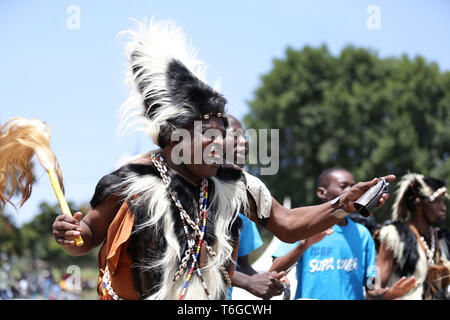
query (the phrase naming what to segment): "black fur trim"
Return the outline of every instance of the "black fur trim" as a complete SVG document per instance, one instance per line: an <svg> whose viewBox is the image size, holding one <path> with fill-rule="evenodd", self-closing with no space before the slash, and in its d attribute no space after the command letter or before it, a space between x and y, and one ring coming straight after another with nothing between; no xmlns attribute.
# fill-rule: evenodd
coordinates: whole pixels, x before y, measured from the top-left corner
<svg viewBox="0 0 450 320"><path fill-rule="evenodd" d="M132 270L134 286L140 298L145 298L156 292L158 283L161 283L163 274L161 270L145 270L145 265L162 259L167 244L162 230L157 230L152 227L148 227L137 230L136 225L142 224L147 217L147 207L136 205L130 202L130 209L135 217L135 224L128 246L127 250L133 260ZM160 178L159 172L151 164L131 164L122 167L110 174L106 175L99 181L94 195L91 201L93 208L109 195L114 194L119 194L118 184L131 173L139 175L153 175ZM185 210L194 222L198 209L200 186L195 186L180 176L171 174L171 183L170 187L177 195ZM178 210L168 195L170 203L167 213L172 215L174 231L180 245L180 253L183 258L184 253L188 248ZM208 204L209 207L205 239L209 246L213 246L217 240L215 235L214 214L218 211L214 204ZM234 223L229 225L232 236L230 243L233 247L237 241L242 224L240 219L235 219ZM210 179L209 188L210 199L214 195L215 191L214 183ZM240 179L241 175L234 175L227 180ZM187 265L193 263L191 258ZM231 267L227 264L226 268Z"/></svg>
<svg viewBox="0 0 450 320"><path fill-rule="evenodd" d="M224 113L225 105L227 101L224 97L202 82L185 67L180 61L174 59L168 64L167 75L167 84L171 99L174 105L178 105L181 108L188 105L194 107L197 111L186 114L180 114L176 117L168 120L169 125L161 127L158 139L158 145L161 147L167 146L170 142L171 135L174 128L185 128L196 120L201 120L203 115L210 113ZM147 108L146 114L151 119L160 106L152 103L152 97L148 97L144 102Z"/></svg>
<svg viewBox="0 0 450 320"><path fill-rule="evenodd" d="M401 269L397 260L397 267L396 271L399 276L409 276L413 274L416 268L417 263L419 259L419 253L417 247L417 239L415 235L408 225L409 224L400 221L396 221L392 223L395 227L399 235L401 243L404 243L403 256L401 257L397 257L397 259L403 258L406 261Z"/></svg>
<svg viewBox="0 0 450 320"><path fill-rule="evenodd" d="M226 167L222 165L218 168L217 172L216 177L222 180L228 181L229 180L237 180L245 177L242 173L242 171L230 167Z"/></svg>
<svg viewBox="0 0 450 320"><path fill-rule="evenodd" d="M166 245L165 238L162 230L158 230L148 227L138 231L134 230L130 246L128 251L133 258L134 263L133 274L136 289L141 297L143 298L155 293L156 288L155 283L161 282L163 274L161 270L154 270L151 273L142 269L144 263L148 264L162 259ZM198 203L200 187L193 185L179 175L172 175L170 188L176 193L183 207L194 222L198 210ZM178 210L171 199L169 199L171 205L168 214L171 214L174 222L174 231L180 245L180 251L181 257L184 257L184 253L188 248L182 224ZM214 204L208 204L209 208L209 213L207 217L207 225L204 239L209 246L213 246L217 239L215 235L214 214L218 211ZM135 225L144 222L147 208L132 205L131 209L135 215ZM240 219L236 219L234 224L230 225L232 237L231 245L234 246L237 240L241 223ZM214 185L210 179L209 188L210 199L214 194L215 190ZM192 262L192 257L188 262L189 267ZM153 244L149 246L146 244Z"/></svg>
<svg viewBox="0 0 450 320"><path fill-rule="evenodd" d="M173 59L169 64L167 71L168 85L171 95L172 101L177 104L180 105L188 104L195 107L199 111L200 115L211 113L224 112L224 108L227 100L221 95L205 84L192 74L180 61Z"/></svg>
<svg viewBox="0 0 450 320"><path fill-rule="evenodd" d="M358 223L364 225L369 231L372 235L374 232L376 227L376 223L375 219L373 215L371 215L367 217L362 216L360 213L356 212L355 213L351 213L347 216L356 223Z"/></svg>
<svg viewBox="0 0 450 320"><path fill-rule="evenodd" d="M441 239L445 239L445 241L449 246L450 248L450 231L444 228L439 228L438 231L438 238Z"/></svg>
<svg viewBox="0 0 450 320"><path fill-rule="evenodd" d="M168 120L168 125L161 126L158 138L158 145L162 148L168 145L174 128L185 128L196 120L200 120L203 115L210 113L224 113L225 106L227 101L222 95L214 90L195 76L184 64L174 58L168 65L167 72L167 91L173 104L183 108L188 105L194 107L196 111L186 114L179 114L178 116ZM157 102L167 93L161 92L145 96L143 103L146 109L145 115L151 120L160 107L164 107ZM132 72L136 75L142 73L144 66L137 64L136 60L143 54L138 51L134 51L131 55ZM138 91L143 94L147 86L151 85L152 78L136 82Z"/></svg>
<svg viewBox="0 0 450 320"><path fill-rule="evenodd" d="M117 195L121 192L118 186L127 176L127 175L134 172L140 175L148 174L151 171L155 171L157 170L147 165L137 164L129 164L121 167L113 172L102 177L96 186L94 194L90 202L91 207L94 208L104 200L108 196L113 195Z"/></svg>

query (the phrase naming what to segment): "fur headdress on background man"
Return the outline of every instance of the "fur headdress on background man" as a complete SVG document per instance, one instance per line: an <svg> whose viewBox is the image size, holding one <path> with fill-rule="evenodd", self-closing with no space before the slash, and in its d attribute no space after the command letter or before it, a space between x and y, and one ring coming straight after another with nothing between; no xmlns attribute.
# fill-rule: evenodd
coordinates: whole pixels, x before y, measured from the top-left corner
<svg viewBox="0 0 450 320"><path fill-rule="evenodd" d="M415 173L408 173L402 177L398 184L395 202L393 206L392 219L394 221L406 221L411 213L412 214L415 204L419 201L424 200L433 201L444 194L448 197L447 190L445 186L447 184L443 180L430 177L424 177L423 175Z"/></svg>
<svg viewBox="0 0 450 320"><path fill-rule="evenodd" d="M123 31L118 36L131 36L131 41L125 46L129 65L126 82L130 91L130 95L121 108L121 119L119 129L127 131L131 129L143 131L149 134L155 144L162 148L168 145L172 132L179 128L185 128L196 120L200 120L212 115L222 116L227 100L219 93L207 85L205 81L205 64L196 58L196 51L187 42L186 36L180 28L170 21L155 22L153 18L149 21L139 22L135 21L138 27L136 30Z"/></svg>

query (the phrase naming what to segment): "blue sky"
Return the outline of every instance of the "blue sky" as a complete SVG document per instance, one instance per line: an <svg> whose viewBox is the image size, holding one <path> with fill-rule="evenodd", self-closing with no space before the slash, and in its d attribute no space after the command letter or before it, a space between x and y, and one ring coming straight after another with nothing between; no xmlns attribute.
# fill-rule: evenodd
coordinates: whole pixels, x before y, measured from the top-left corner
<svg viewBox="0 0 450 320"><path fill-rule="evenodd" d="M51 145L61 165L64 177L67 199L79 203L89 202L98 180L105 174L113 170L125 156L144 152L154 148L148 137L137 134L122 138L117 135L118 109L126 98L124 41L115 36L122 30L129 29L133 25L128 19L154 16L161 19L170 18L182 26L198 51L198 57L208 65L207 78L210 85L220 80L223 93L229 101L228 110L240 119L249 111L247 104L260 82L260 76L271 69L273 58L281 58L287 45L300 49L305 45L318 46L325 43L333 54L337 54L347 44L375 49L381 57L398 56L405 53L412 57L418 54L438 63L442 70L450 71L450 1L380 1L376 0L318 1L285 0L275 1L213 1L209 0L175 1L87 1L81 0L61 1L24 1L0 0L0 124L14 116L40 119L48 122L52 131ZM31 220L37 211L37 205L42 201L56 202L49 180L44 171L37 164L36 171L38 180L28 201L17 213L8 208L18 225ZM379 29L368 29L367 22L373 12L366 12L372 4L379 9ZM79 28L71 29L66 25L75 16L67 9L72 5L79 9Z"/></svg>

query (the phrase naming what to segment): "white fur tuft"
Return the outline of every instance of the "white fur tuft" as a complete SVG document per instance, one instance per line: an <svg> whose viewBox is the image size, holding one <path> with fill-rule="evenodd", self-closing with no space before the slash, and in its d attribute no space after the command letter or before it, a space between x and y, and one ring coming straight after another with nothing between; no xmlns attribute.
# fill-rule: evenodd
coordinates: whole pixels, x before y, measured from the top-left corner
<svg viewBox="0 0 450 320"><path fill-rule="evenodd" d="M140 176L131 174L120 184L124 186L122 193L125 197L132 197L129 195L139 195L133 202L137 205L142 205L148 208L146 221L142 224L136 226L136 230L151 226L161 231L164 235L167 247L162 260L143 266L144 270L152 271L156 269L162 272L163 279L156 292L147 298L151 300L157 299L172 300L178 298L186 279L187 273L174 283L173 280L182 258L178 241L173 229L174 223L172 216L169 212L171 205L171 199L164 184L160 178L152 175ZM216 178L211 178L215 189L214 195L210 200L210 207L220 208L215 214L215 235L217 239L213 247L216 254L215 258L208 257L206 266L201 270L210 293L213 299L223 298L226 294L227 288L223 280L223 276L219 268L228 262L232 262L232 254L233 248L229 242L231 238L231 225L238 216L241 207L247 203L247 196L244 181L233 182L223 181ZM208 299L198 276L194 273L184 299Z"/></svg>
<svg viewBox="0 0 450 320"><path fill-rule="evenodd" d="M416 280L416 284L414 288L409 291L408 293L401 297L401 299L410 300L421 300L423 292L423 285L426 279L427 271L428 267L426 255L420 247L418 242L416 249L419 254L419 258L417 262L415 270L412 276L414 276ZM380 230L380 241L386 243L388 249L393 252L394 261L402 268L405 263L405 259L401 256L403 256L404 243L400 239L398 232L394 225L387 225ZM388 287L393 286L400 278L396 272L392 271L387 284Z"/></svg>
<svg viewBox="0 0 450 320"><path fill-rule="evenodd" d="M420 192L424 197L428 197L433 194L433 190L425 183L423 175L414 173L408 173L402 177L398 184L398 187L396 193L396 198L393 207L392 216L392 220L395 221L399 220L402 221L406 221L408 218L408 210L404 202L404 197L405 193L412 184L416 181L420 186Z"/></svg>
<svg viewBox="0 0 450 320"><path fill-rule="evenodd" d="M158 136L161 126L169 124L166 121L183 113L190 113L195 112L193 107L188 105L175 105L171 99L167 84L167 69L170 62L176 59L185 65L196 77L205 82L205 73L206 67L204 63L196 58L196 51L187 41L185 33L173 21L163 21L157 22L152 18L149 22L133 20L137 26L136 30L121 31L119 37L127 36L131 38L126 47L126 51L129 62L129 66L126 79L126 83L129 89L129 97L120 108L120 118L118 130L121 135L135 131L143 131L150 135L154 143L158 145ZM156 104L161 107L151 120L145 116L146 109L143 102L149 97L153 97L153 104L149 108ZM132 72L135 67L140 71L136 73ZM143 92L138 92L140 87Z"/></svg>

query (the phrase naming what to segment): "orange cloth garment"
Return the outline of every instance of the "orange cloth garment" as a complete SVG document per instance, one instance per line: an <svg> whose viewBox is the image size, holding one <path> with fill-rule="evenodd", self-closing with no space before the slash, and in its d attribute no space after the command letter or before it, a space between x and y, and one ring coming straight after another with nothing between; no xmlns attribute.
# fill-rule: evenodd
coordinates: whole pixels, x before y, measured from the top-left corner
<svg viewBox="0 0 450 320"><path fill-rule="evenodd" d="M103 244L98 254L99 276L97 290L102 298L102 279L107 263L110 274L112 288L120 298L130 300L140 299L135 289L131 269L132 260L127 251L128 243L134 223L134 216L125 200L109 227L106 240Z"/></svg>

